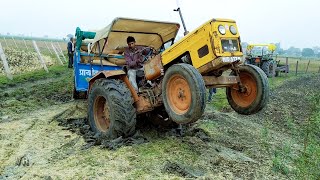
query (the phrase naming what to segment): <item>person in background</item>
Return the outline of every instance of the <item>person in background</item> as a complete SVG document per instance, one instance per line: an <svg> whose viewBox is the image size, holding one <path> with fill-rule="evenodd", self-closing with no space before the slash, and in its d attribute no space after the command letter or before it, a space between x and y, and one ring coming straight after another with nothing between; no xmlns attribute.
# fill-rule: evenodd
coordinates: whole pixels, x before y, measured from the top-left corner
<svg viewBox="0 0 320 180"><path fill-rule="evenodd" d="M68 58L69 56L68 68L72 68L73 66L73 61L74 49L74 45L73 38L70 38L70 42L69 40L67 48L68 50Z"/></svg>
<svg viewBox="0 0 320 180"><path fill-rule="evenodd" d="M208 100L207 100L209 104L212 100L212 97L215 93L216 95L216 88L211 88L210 87L209 92Z"/></svg>

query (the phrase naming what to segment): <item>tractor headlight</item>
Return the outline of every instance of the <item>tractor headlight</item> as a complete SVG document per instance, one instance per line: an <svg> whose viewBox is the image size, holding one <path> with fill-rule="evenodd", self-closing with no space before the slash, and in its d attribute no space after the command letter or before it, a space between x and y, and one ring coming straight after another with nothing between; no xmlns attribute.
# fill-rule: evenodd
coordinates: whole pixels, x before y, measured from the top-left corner
<svg viewBox="0 0 320 180"><path fill-rule="evenodd" d="M229 29L230 29L230 32L234 35L238 34L237 33L237 30L232 24Z"/></svg>
<svg viewBox="0 0 320 180"><path fill-rule="evenodd" d="M218 28L219 33L223 35L227 34L226 33L226 29L225 26L221 25L219 25Z"/></svg>

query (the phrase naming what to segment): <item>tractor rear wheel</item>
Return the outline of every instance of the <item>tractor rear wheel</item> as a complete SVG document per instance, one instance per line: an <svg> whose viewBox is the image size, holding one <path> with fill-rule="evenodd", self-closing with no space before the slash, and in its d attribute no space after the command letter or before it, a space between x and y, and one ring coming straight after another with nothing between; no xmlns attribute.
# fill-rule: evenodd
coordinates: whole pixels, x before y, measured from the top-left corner
<svg viewBox="0 0 320 180"><path fill-rule="evenodd" d="M112 139L122 136L125 137L131 136L135 132L136 118L136 111L133 105L133 100L131 94L129 90L123 81L114 79L99 79L94 82L89 94L88 113L89 122L91 129L95 132L104 134L107 138Z"/></svg>
<svg viewBox="0 0 320 180"><path fill-rule="evenodd" d="M274 77L275 75L274 67L275 68L276 68L275 66L275 62L271 60L269 61L262 62L264 63L262 64L261 69L263 70L267 76L268 77Z"/></svg>
<svg viewBox="0 0 320 180"><path fill-rule="evenodd" d="M266 106L269 98L269 88L268 79L263 71L259 68L255 66L251 65L243 65L239 67L239 74L241 83L243 87L242 90L238 84L232 86L227 88L226 91L227 98L230 105L234 110L240 114L250 115L256 113ZM235 75L235 71L230 74Z"/></svg>
<svg viewBox="0 0 320 180"><path fill-rule="evenodd" d="M165 108L171 120L179 124L185 124L194 122L198 120L202 115L204 111L206 104L206 90L204 81L200 73L192 66L188 64L181 63L181 64L172 65L165 73L162 85L163 95L163 100Z"/></svg>

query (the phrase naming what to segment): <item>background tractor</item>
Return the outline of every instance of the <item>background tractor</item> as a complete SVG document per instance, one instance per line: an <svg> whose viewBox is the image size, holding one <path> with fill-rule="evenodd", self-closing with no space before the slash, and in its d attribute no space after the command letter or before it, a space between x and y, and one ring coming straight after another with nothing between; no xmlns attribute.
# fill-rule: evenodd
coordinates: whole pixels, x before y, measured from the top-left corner
<svg viewBox="0 0 320 180"><path fill-rule="evenodd" d="M289 72L289 66L287 65L280 65L280 64L279 60L278 63L274 57L274 53L277 47L273 44L254 44L252 45L248 45L247 47L247 51L245 59L245 63L255 65L261 68L265 73L268 77L272 77L280 75L279 74L279 72Z"/></svg>
<svg viewBox="0 0 320 180"><path fill-rule="evenodd" d="M275 75L276 62L273 58L273 54L276 49L276 46L273 44L255 44L251 45L248 45L247 48L247 53L245 59L245 63L255 65L261 68L265 73L268 77L274 77Z"/></svg>
<svg viewBox="0 0 320 180"><path fill-rule="evenodd" d="M74 97L88 97L88 119L92 130L98 133L103 133L109 138L115 138L121 136L129 136L134 133L137 116L144 115L153 121L174 122L178 124L187 124L195 122L201 117L204 112L206 104L206 87L222 87L226 88L227 99L232 108L238 113L248 115L258 112L265 106L268 100L269 92L268 79L261 69L252 65L244 65L241 61L243 55L240 44L240 37L235 21L226 19L212 19L188 34L177 42L174 41L181 25L177 23L121 18L116 18L110 25L97 32L91 32L81 31L78 27L76 33L77 37L74 74L75 82ZM139 89L139 93L135 90L128 80L125 62L123 55L124 49L127 45L125 40L129 36L133 36L136 40L136 44L147 47L151 46L160 53L154 54L150 53L145 58L144 69L137 78Z"/></svg>

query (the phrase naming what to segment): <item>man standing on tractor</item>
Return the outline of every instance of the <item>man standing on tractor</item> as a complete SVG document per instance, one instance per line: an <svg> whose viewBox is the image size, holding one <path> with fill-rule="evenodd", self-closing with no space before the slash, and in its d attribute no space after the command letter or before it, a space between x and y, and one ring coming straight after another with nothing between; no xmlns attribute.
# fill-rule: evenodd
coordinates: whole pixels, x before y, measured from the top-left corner
<svg viewBox="0 0 320 180"><path fill-rule="evenodd" d="M73 66L73 61L74 49L74 45L73 38L71 37L69 42L68 43L67 50L68 48L68 58L69 56L68 68L72 68Z"/></svg>
<svg viewBox="0 0 320 180"><path fill-rule="evenodd" d="M134 37L130 36L127 38L127 42L128 46L129 47L125 48L124 55L128 69L128 72L129 80L132 85L136 91L137 93L138 91L138 86L136 80L136 75L138 70L143 70L143 64L149 53L151 56L152 50L152 48L135 45L136 42Z"/></svg>

